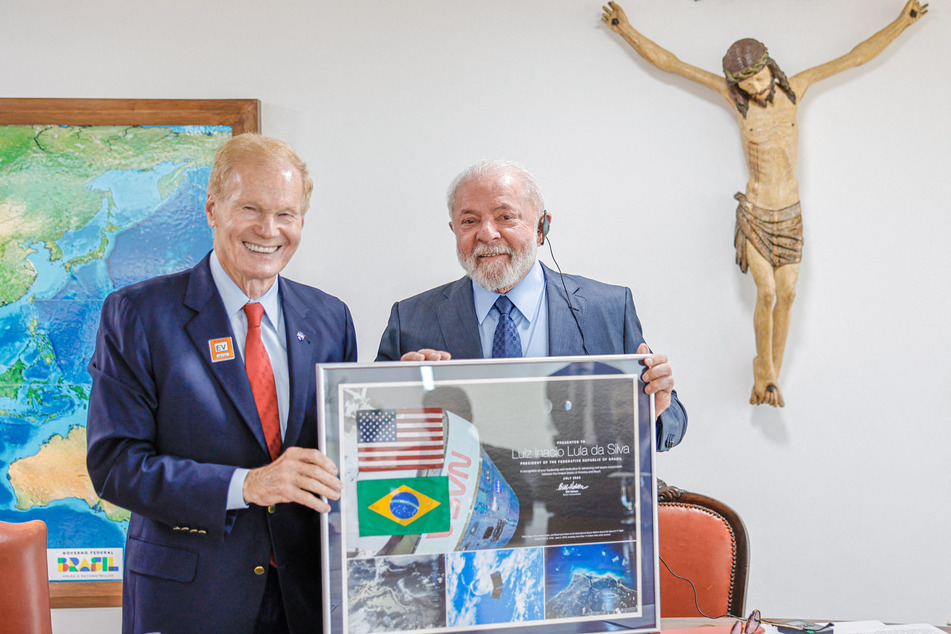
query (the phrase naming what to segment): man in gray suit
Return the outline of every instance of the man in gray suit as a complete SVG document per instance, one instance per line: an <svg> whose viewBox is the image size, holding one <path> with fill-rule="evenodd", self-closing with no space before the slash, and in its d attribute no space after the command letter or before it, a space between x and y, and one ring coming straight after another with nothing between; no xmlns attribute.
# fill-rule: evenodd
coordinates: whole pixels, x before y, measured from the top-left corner
<svg viewBox="0 0 951 634"><path fill-rule="evenodd" d="M462 172L449 187L448 202L451 229L456 237L458 258L467 276L394 304L387 327L381 339L377 360L429 361L517 356L530 357L650 353L643 376L648 394L654 394L658 416L657 450L666 451L680 442L687 427L687 415L674 390L674 379L666 355L651 352L644 341L630 289L553 271L537 261L537 247L543 243L550 222L537 181L523 166L509 161L481 161Z"/></svg>

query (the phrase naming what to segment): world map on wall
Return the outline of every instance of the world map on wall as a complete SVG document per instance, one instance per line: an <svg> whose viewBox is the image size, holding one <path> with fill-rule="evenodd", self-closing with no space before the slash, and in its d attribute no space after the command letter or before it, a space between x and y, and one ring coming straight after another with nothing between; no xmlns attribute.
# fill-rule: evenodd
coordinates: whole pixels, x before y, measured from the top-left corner
<svg viewBox="0 0 951 634"><path fill-rule="evenodd" d="M231 126L0 126L0 520L14 523L39 518L48 525L48 548L122 548L130 513L98 498L85 469L87 405L92 381L86 369L94 349L102 302L110 292L137 281L194 266L211 248L212 234L204 215L206 189L216 149L231 137Z"/></svg>

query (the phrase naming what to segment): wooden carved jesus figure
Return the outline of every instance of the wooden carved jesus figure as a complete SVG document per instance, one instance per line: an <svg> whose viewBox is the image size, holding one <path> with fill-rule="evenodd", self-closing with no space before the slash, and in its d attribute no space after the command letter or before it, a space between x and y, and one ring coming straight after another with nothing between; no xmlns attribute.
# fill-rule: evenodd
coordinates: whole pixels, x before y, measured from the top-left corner
<svg viewBox="0 0 951 634"><path fill-rule="evenodd" d="M781 407L785 404L777 381L782 364L801 258L802 236L799 189L796 173L798 145L797 107L808 88L814 83L871 60L928 10L916 0L908 0L897 19L844 55L788 78L771 57L763 44L753 39L744 39L732 44L723 59L723 77L687 64L634 29L620 6L611 1L603 10L602 20L629 43L640 56L660 70L676 74L714 90L724 98L736 115L749 173L745 193L737 193L736 225L734 238L737 262L743 272L751 271L757 290L754 320L756 355L753 363L754 383L750 403Z"/></svg>

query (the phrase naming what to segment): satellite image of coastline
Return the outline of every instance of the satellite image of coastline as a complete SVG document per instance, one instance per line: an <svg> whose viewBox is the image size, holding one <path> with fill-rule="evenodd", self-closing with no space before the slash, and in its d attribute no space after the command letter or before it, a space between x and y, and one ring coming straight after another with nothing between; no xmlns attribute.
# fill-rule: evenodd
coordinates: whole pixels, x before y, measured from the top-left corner
<svg viewBox="0 0 951 634"><path fill-rule="evenodd" d="M547 589L546 618L555 619L582 616L632 614L638 611L638 585L635 575L636 565L630 560L633 555L630 542L618 542L601 544L589 544L546 549L546 585Z"/></svg>
<svg viewBox="0 0 951 634"><path fill-rule="evenodd" d="M136 281L194 266L211 248L212 233L205 220L204 207L207 183L216 149L231 136L231 126L34 126L0 126L0 421L0 520L18 522L41 518L47 525L49 549L87 549L120 548L124 545L129 513L97 498L85 468L86 410L91 384L86 367L93 351L102 302L111 291Z"/></svg>
<svg viewBox="0 0 951 634"><path fill-rule="evenodd" d="M375 632L401 631L438 628L445 625L445 599L444 586L446 575L442 556L408 556L401 557L353 560L347 565L348 584L352 591L348 598L349 621L347 631L353 634L369 634Z"/></svg>

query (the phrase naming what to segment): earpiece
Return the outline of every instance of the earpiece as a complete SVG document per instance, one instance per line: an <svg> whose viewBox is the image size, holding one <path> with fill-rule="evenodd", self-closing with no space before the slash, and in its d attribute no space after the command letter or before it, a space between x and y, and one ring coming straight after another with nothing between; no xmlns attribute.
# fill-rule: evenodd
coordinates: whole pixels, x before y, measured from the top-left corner
<svg viewBox="0 0 951 634"><path fill-rule="evenodd" d="M548 240L549 251L561 279L566 301L570 312L576 323L582 340L582 345L585 355L589 355L590 353L587 348L585 336L574 307L571 302L570 294L567 288L564 276L556 259L555 260L553 249L550 240ZM539 224L538 228L541 233L541 239L538 245L542 245L546 239L550 226L547 211L543 211L543 216Z"/></svg>

